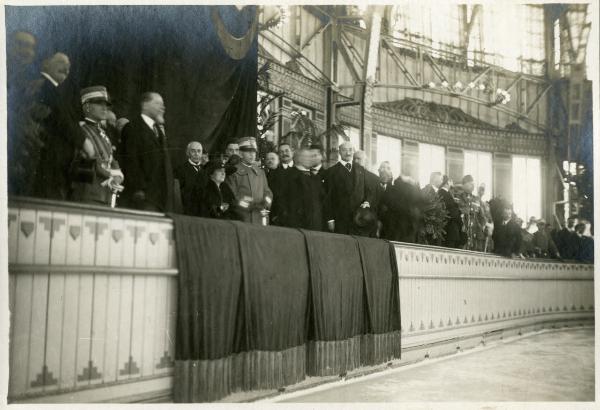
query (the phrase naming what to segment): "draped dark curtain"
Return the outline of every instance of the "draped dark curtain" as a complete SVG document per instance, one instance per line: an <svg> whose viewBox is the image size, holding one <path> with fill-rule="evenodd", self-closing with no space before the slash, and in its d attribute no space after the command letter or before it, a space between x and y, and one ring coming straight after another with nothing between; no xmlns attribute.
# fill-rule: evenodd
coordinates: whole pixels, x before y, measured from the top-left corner
<svg viewBox="0 0 600 410"><path fill-rule="evenodd" d="M217 400L235 391L275 389L301 382L308 375L321 376L342 374L364 365L375 365L400 356L400 315L397 266L393 246L387 241L275 227L265 227L241 223L182 216L173 214L179 275L179 299L174 384L174 402L203 402Z"/></svg>
<svg viewBox="0 0 600 410"><path fill-rule="evenodd" d="M144 91L156 91L163 96L167 107L166 120L169 148L175 161L181 160L185 146L191 139L198 140L213 153L223 149L227 140L255 134L256 124L257 30L253 29L256 23L256 6L247 6L240 10L232 6L64 6L6 7L6 29L8 34L18 30L28 31L35 35L38 45L37 62L57 51L66 53L71 59L71 73L65 85L71 92L73 107L79 107L78 97L80 88L93 85L106 85L113 99L113 107L118 117L139 115L138 97ZM252 36L241 56L232 57L226 48L247 34ZM219 38L215 16L221 21L227 35Z"/></svg>

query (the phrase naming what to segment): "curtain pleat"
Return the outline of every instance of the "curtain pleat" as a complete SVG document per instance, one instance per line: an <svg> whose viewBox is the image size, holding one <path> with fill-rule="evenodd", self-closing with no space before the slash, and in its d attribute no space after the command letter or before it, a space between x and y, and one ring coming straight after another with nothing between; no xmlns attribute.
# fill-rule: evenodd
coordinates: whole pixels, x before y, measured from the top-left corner
<svg viewBox="0 0 600 410"><path fill-rule="evenodd" d="M308 376L342 375L359 367L384 363L400 356L400 320L397 266L393 246L386 241L275 227L264 227L241 223L173 215L179 272L179 313L177 331L174 394L174 402L208 402L218 400L234 392L278 389L301 382Z"/></svg>

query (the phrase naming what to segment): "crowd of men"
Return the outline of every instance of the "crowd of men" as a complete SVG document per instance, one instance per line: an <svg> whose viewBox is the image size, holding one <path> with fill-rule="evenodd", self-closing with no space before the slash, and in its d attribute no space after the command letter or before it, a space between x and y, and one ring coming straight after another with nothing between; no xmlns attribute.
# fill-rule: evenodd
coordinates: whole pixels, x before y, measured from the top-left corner
<svg viewBox="0 0 600 410"><path fill-rule="evenodd" d="M190 215L364 236L414 243L421 240L423 225L430 225L425 231L425 244L489 252L511 257L550 257L591 261L593 257L593 239L585 234L586 224L571 218L561 231L552 231L545 221L533 218L526 227L513 213L511 205L500 199L484 202L485 185L481 184L475 193L474 179L467 174L459 185L437 171L431 174L430 183L422 189L410 178L401 175L394 179L389 162L381 163L377 175L367 170L368 158L364 151L356 150L348 140L338 145L339 160L325 170L325 151L319 144L296 148L285 142L279 145L276 152L265 153L264 161L257 160L257 142L252 136L229 142L224 153L207 155L199 141L192 141L186 146L187 159L173 167L168 153L164 118L166 107L161 94L146 91L139 98L139 115L117 119L112 111L109 91L101 85L80 89L81 111L69 106L61 85L69 75L70 63L68 55L57 53L44 60L38 76L26 79L24 68L32 63L36 40L29 33L19 32L12 37L17 46L11 49L9 71L9 193L162 212L178 210ZM436 219L429 219L430 209L438 209ZM76 111L82 112L82 118L76 118Z"/></svg>

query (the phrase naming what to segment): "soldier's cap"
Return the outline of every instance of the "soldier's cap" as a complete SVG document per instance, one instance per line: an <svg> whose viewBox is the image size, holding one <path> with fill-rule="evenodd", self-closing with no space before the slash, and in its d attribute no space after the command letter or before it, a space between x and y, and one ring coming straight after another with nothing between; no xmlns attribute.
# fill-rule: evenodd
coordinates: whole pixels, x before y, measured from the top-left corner
<svg viewBox="0 0 600 410"><path fill-rule="evenodd" d="M462 182L463 185L470 182L474 182L474 180L472 176L471 175L467 175L463 177Z"/></svg>
<svg viewBox="0 0 600 410"><path fill-rule="evenodd" d="M256 139L253 137L243 137L238 140L238 144L240 152L241 151L257 151L257 146Z"/></svg>
<svg viewBox="0 0 600 410"><path fill-rule="evenodd" d="M84 88L80 91L81 101L82 105L89 102L94 103L103 102L109 105L111 104L108 92L105 86L92 86Z"/></svg>

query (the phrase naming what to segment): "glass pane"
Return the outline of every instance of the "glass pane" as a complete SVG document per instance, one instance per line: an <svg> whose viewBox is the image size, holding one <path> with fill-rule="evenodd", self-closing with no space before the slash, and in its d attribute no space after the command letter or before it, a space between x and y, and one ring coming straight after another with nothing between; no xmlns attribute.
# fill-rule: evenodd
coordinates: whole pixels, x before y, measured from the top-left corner
<svg viewBox="0 0 600 410"><path fill-rule="evenodd" d="M532 217L541 218L541 163L540 159L535 157L513 156L513 201L515 213L526 223L529 218Z"/></svg>
<svg viewBox="0 0 600 410"><path fill-rule="evenodd" d="M491 199L492 187L492 153L473 151L465 151L464 175L471 175L474 179L476 189L482 183L484 183L486 187L484 196L482 200L487 201Z"/></svg>
<svg viewBox="0 0 600 410"><path fill-rule="evenodd" d="M401 148L402 144L400 139L377 134L377 160L376 169L379 169L380 164L385 161L389 161L393 174L394 178L396 178L400 175L401 165Z"/></svg>
<svg viewBox="0 0 600 410"><path fill-rule="evenodd" d="M433 172L438 172L445 173L445 148L441 146L419 143L419 163L418 167L419 171L419 183L422 188L429 183L430 175Z"/></svg>

